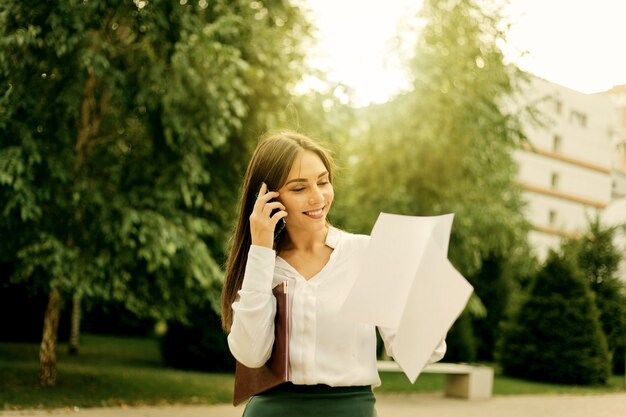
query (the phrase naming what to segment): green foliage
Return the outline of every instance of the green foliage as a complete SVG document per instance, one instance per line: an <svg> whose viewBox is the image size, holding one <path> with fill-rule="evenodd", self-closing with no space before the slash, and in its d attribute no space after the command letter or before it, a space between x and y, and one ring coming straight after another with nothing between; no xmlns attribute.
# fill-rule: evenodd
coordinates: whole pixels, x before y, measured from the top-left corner
<svg viewBox="0 0 626 417"><path fill-rule="evenodd" d="M115 0L92 2L54 1L32 4L11 0L0 4L0 235L14 237L0 241L0 261L16 265L12 279L43 288L55 287L64 292L78 291L91 298L101 298L125 303L127 308L139 315L183 319L189 306L210 301L216 310L222 278L221 265L237 199L237 188L252 139L278 120L286 120L285 98L302 73L303 47L309 28L299 8L284 0L263 2L221 0L178 2L164 1L135 2Z"/></svg>
<svg viewBox="0 0 626 417"><path fill-rule="evenodd" d="M368 233L380 211L413 215L436 215L453 212L455 216L450 245L449 259L477 287L472 305L482 302L487 311L486 318L475 317L485 330L478 334L482 340L476 340L469 317L456 323L450 334L459 359L474 360L477 347L482 358L490 358L498 323L506 312L504 306L512 293L519 285L517 281L534 266L527 239L529 225L524 217L521 191L515 182L517 170L512 153L524 138L520 121L526 114L513 109L512 101L526 79L517 68L505 65L498 45L505 37L498 12L485 9L476 0L425 0L420 16L421 28L414 33L417 43L409 65L413 80L412 90L387 103L363 109L357 117L367 123L348 148L352 156L348 167L354 174L347 180L344 217L347 229ZM481 273L485 260L499 260L501 271L515 271L496 275ZM503 305L491 299L496 286Z"/></svg>
<svg viewBox="0 0 626 417"><path fill-rule="evenodd" d="M520 121L521 115L508 110L510 102L523 78L518 69L505 65L498 44L504 37L497 13L481 9L475 0L431 1L425 1L420 17L423 24L410 68L414 78L412 91L382 105L371 106L362 113L370 125L361 140L354 144L354 177L351 181L349 203L360 209L350 217L350 227L363 232L369 231L379 211L418 215L433 215L451 212L456 213L449 258L466 275L475 274L486 256L500 256L506 259L527 258L529 253L526 238L529 227L523 216L520 189L515 185L516 167L511 154L523 136Z"/></svg>
<svg viewBox="0 0 626 417"><path fill-rule="evenodd" d="M516 316L505 328L498 350L498 359L504 372L509 375L541 381L574 384L605 384L610 376L610 362L606 339L600 325L599 316L589 285L571 258L551 253L544 266L536 276L527 299L522 305Z"/></svg>
<svg viewBox="0 0 626 417"><path fill-rule="evenodd" d="M472 320L477 346L477 359L484 361L493 361L493 357L495 346L500 334L502 323L509 319L516 310L519 296L523 291L523 283L534 274L534 260L526 258L508 259L501 256L488 256L483 259L481 269L467 278L474 287L475 294L484 302L487 313L481 317L474 316Z"/></svg>
<svg viewBox="0 0 626 417"><path fill-rule="evenodd" d="M614 239L617 228L603 226L598 216L589 221L588 229L579 240L571 240L563 243L564 250L571 254L578 262L579 267L587 278L595 295L596 304L600 312L600 319L604 333L607 337L608 347L612 357L612 368L614 373L624 373L626 334L626 285L616 275L621 257L620 251L614 244Z"/></svg>
<svg viewBox="0 0 626 417"><path fill-rule="evenodd" d="M474 362L477 358L477 341L472 324L472 317L466 310L456 321L446 336L447 350L445 356L445 362Z"/></svg>

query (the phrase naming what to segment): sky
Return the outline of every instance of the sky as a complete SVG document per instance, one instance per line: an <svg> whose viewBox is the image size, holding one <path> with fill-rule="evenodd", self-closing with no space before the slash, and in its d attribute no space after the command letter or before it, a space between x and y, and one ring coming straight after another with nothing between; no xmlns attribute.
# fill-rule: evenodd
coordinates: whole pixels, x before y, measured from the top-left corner
<svg viewBox="0 0 626 417"><path fill-rule="evenodd" d="M616 85L626 84L626 0L509 0L504 13L512 24L508 37L508 44L504 49L507 60L517 63L522 69L553 82L584 93L603 92ZM352 88L358 105L384 101L396 92L407 88L406 75L396 55L390 51L399 28L418 12L422 0L303 0L317 28L318 45L309 58L312 65L327 72L332 80L343 82ZM495 4L506 2L494 0Z"/></svg>

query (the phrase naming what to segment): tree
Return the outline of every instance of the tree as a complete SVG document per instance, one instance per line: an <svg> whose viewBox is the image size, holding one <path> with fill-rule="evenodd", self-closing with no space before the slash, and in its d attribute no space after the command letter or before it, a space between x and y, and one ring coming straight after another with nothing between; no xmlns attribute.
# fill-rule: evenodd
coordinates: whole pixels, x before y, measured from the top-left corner
<svg viewBox="0 0 626 417"><path fill-rule="evenodd" d="M513 376L549 382L576 384L605 384L610 376L610 359L605 335L602 331L599 315L588 283L582 274L576 267L575 260L553 252L549 256L544 266L536 276L527 298L514 318L505 329L498 348L498 359L505 373Z"/></svg>
<svg viewBox="0 0 626 417"><path fill-rule="evenodd" d="M142 316L183 319L190 305L205 303L208 298L217 312L222 276L220 267L237 193L242 156L251 146L250 139L272 122L284 119L284 97L299 77L302 59L301 43L309 29L299 9L286 0L262 2L217 0L211 1L54 1L31 4L10 0L0 6L0 234L13 237L0 242L1 261L15 264L14 280L43 288L50 294L42 339L40 380L43 385L54 384L56 377L56 339L59 305L69 294L78 302L83 296L120 301L130 310Z"/></svg>
<svg viewBox="0 0 626 417"><path fill-rule="evenodd" d="M481 360L492 361L496 341L498 337L501 325L511 312L510 309L513 304L513 295L521 289L515 274L521 274L520 268L514 269L509 260L499 257L488 256L483 259L481 268L477 273L467 278L474 287L474 291L484 303L487 313L484 317L473 319L472 325L476 335L477 353L476 357Z"/></svg>
<svg viewBox="0 0 626 417"><path fill-rule="evenodd" d="M416 215L435 215L453 212L455 216L451 239L449 258L465 276L488 281L474 284L482 288L491 285L493 277L478 274L485 259L505 259L502 268L507 269L526 264L525 269L533 267L527 238L529 226L524 217L521 191L516 184L517 167L511 154L524 139L521 120L526 116L525 109L518 110L511 104L525 81L525 77L517 67L504 64L502 52L497 44L505 38L498 12L484 8L475 0L426 0L419 15L421 27L414 32L417 42L408 65L413 78L411 91L400 95L388 103L371 106L362 112L370 127L354 145L354 176L349 187L349 205L356 207L350 218L350 228L368 233L379 211ZM503 289L516 287L511 283L500 283ZM463 320L458 325L471 325L471 320ZM471 331L466 329L455 333L469 335ZM503 276L505 280L515 280L516 276Z"/></svg>
<svg viewBox="0 0 626 417"><path fill-rule="evenodd" d="M614 246L614 238L617 228L603 226L598 216L589 220L588 229L580 239L565 241L563 245L565 251L577 260L579 267L589 282L591 288L595 295L596 306L600 312L600 320L607 339L609 351L612 357L612 370L616 373L624 373L624 367L626 332L626 287L616 274L621 258L620 250Z"/></svg>
<svg viewBox="0 0 626 417"><path fill-rule="evenodd" d="M358 201L363 215L354 218L356 228L367 231L379 210L415 214L430 215L452 212L456 213L450 256L457 267L468 275L477 271L486 255L525 256L528 225L523 216L521 192L515 183L516 166L511 153L524 137L521 127L521 114L512 111L508 104L525 78L517 68L505 65L498 43L505 35L500 28L500 19L496 12L483 10L475 0L430 0L425 2L420 15L423 23L410 69L413 76L413 90L386 104L373 106L365 112L370 128L365 140L358 144L353 201Z"/></svg>

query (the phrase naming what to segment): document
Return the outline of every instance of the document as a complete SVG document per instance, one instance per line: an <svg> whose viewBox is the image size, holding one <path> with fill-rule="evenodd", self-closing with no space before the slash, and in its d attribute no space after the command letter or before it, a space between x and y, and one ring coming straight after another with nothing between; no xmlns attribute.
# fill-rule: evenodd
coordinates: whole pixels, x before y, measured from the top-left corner
<svg viewBox="0 0 626 417"><path fill-rule="evenodd" d="M415 382L431 355L465 307L473 289L467 281L453 266L447 258L448 247L453 218L453 214L425 217L407 216L381 213L372 230L371 239L358 276L341 309L341 314L349 320L395 329L396 335L392 343L394 358L411 382Z"/></svg>

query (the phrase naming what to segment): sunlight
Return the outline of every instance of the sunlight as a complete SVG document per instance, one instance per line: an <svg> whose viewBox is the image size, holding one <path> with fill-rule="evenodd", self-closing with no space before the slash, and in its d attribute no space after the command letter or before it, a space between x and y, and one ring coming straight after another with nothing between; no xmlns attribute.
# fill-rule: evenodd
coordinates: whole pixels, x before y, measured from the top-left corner
<svg viewBox="0 0 626 417"><path fill-rule="evenodd" d="M561 85L586 93L605 91L615 85L626 83L626 54L621 53L626 35L626 26L622 22L626 12L626 2L618 0L584 0L573 2L565 0L511 0L503 12L512 24L507 44L503 49L509 62L516 62L521 68ZM318 30L318 45L308 58L313 66L326 72L332 81L344 83L353 90L355 105L384 102L392 95L409 87L408 76L401 65L402 59L393 49L397 45L398 27L405 27L421 6L422 0L389 0L382 2L374 0L306 0L305 4L311 11ZM507 3L503 0L495 2L503 5Z"/></svg>

